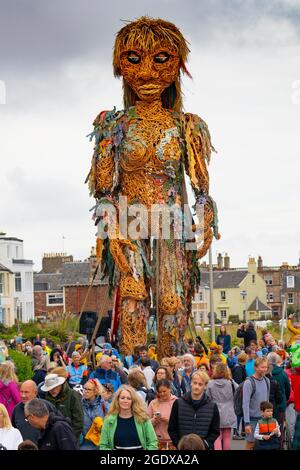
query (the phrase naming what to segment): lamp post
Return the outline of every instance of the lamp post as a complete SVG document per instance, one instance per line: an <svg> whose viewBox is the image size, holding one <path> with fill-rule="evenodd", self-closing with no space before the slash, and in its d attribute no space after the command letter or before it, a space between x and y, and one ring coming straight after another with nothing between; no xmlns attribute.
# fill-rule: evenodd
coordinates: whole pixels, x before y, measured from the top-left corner
<svg viewBox="0 0 300 470"><path fill-rule="evenodd" d="M20 306L21 304L19 299L17 299L16 302L17 318L17 331L19 336L20 331L20 327L19 323L20 319L19 316L20 318Z"/></svg>
<svg viewBox="0 0 300 470"><path fill-rule="evenodd" d="M213 277L212 256L212 249L210 245L209 252L209 278L210 298L210 310L211 316L210 320L211 324L211 341L215 343L215 328L214 309L213 288Z"/></svg>
<svg viewBox="0 0 300 470"><path fill-rule="evenodd" d="M286 312L286 296L283 294L282 293L281 298L283 302L282 310L281 323L281 341L283 341L284 323Z"/></svg>
<svg viewBox="0 0 300 470"><path fill-rule="evenodd" d="M240 292L240 294L242 297L244 304L243 317L243 321L246 321L246 300L247 292L244 290Z"/></svg>

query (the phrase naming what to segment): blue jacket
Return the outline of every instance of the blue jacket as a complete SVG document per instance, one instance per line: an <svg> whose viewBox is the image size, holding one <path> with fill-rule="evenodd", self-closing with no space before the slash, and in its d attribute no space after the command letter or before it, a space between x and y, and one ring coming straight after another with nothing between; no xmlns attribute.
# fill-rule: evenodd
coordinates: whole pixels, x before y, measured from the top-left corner
<svg viewBox="0 0 300 470"><path fill-rule="evenodd" d="M114 391L116 392L121 385L121 381L119 375L114 371L110 370L106 370L99 367L90 375L90 378L94 378L98 379L101 384L107 383L111 383L114 387Z"/></svg>
<svg viewBox="0 0 300 470"><path fill-rule="evenodd" d="M223 353L227 355L231 348L231 336L229 335L218 335L216 339L216 343L223 346Z"/></svg>
<svg viewBox="0 0 300 470"><path fill-rule="evenodd" d="M84 422L82 434L82 442L80 446L80 450L99 450L99 448L90 441L85 440L85 436L91 427L93 422L96 417L104 417L104 413L105 407L104 402L100 396L93 401L91 401L84 399L82 401L83 412L84 418Z"/></svg>

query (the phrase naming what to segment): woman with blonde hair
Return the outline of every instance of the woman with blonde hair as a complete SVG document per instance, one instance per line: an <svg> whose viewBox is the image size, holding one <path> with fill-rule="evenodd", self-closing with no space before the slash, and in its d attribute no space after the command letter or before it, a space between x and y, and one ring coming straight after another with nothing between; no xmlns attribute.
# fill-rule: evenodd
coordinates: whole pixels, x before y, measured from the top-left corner
<svg viewBox="0 0 300 470"><path fill-rule="evenodd" d="M19 430L13 427L11 423L10 417L6 408L3 404L0 404L0 444L7 450L17 450L19 445L23 440L22 436Z"/></svg>
<svg viewBox="0 0 300 470"><path fill-rule="evenodd" d="M217 363L207 387L207 394L211 400L217 404L220 416L220 434L215 442L214 447L215 450L230 450L231 444L231 429L236 427L237 418L234 409L233 403L234 393L238 385L231 379L231 373L229 367L221 363Z"/></svg>
<svg viewBox="0 0 300 470"><path fill-rule="evenodd" d="M6 408L8 412L10 418L11 418L13 409L17 403L21 402L21 399L18 384L18 379L15 373L14 367L14 363L11 361L5 361L0 364L0 401Z"/></svg>
<svg viewBox="0 0 300 470"><path fill-rule="evenodd" d="M137 449L146 450L156 450L158 446L157 438L153 426L145 408L144 404L141 399L133 388L127 385L124 385L119 388L114 397L108 414L104 421L101 435L100 450L133 450Z"/></svg>

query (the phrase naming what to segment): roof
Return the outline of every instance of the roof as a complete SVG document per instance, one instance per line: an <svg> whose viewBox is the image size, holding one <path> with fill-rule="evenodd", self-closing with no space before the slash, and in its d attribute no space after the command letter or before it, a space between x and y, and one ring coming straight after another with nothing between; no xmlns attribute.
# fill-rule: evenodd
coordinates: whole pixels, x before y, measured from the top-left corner
<svg viewBox="0 0 300 470"><path fill-rule="evenodd" d="M23 242L23 240L19 239L20 238L10 237L0 236L0 240L14 241Z"/></svg>
<svg viewBox="0 0 300 470"><path fill-rule="evenodd" d="M90 267L90 262L65 262L62 267L62 284L65 286L90 285L92 278L93 272ZM94 286L101 285L106 285L107 281L105 280L101 281L102 273L98 272L93 284Z"/></svg>
<svg viewBox="0 0 300 470"><path fill-rule="evenodd" d="M0 262L0 271L4 272L3 271L13 274L13 272L8 268L2 264Z"/></svg>
<svg viewBox="0 0 300 470"><path fill-rule="evenodd" d="M256 297L250 305L247 310L250 311L272 311L271 308L270 308L264 304L264 303L260 301L258 297Z"/></svg>
<svg viewBox="0 0 300 470"><path fill-rule="evenodd" d="M213 282L214 288L218 289L225 288L237 288L243 280L248 274L248 270L243 270L239 271L213 271ZM209 287L209 273L201 271L201 286L208 285Z"/></svg>
<svg viewBox="0 0 300 470"><path fill-rule="evenodd" d="M34 290L35 292L40 291L57 291L62 290L62 274L60 273L34 273Z"/></svg>
<svg viewBox="0 0 300 470"><path fill-rule="evenodd" d="M64 262L61 268L61 273L34 273L34 292L43 291L59 291L65 286L85 286L90 285L92 279L93 271L91 273L90 262ZM96 277L93 284L95 286L108 284L107 280L101 280L102 275L100 271Z"/></svg>

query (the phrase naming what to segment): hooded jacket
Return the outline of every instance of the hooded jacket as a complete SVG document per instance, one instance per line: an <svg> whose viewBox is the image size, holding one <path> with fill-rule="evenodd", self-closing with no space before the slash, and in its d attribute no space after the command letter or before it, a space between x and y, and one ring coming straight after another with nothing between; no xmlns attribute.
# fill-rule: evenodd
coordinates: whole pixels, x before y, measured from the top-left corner
<svg viewBox="0 0 300 470"><path fill-rule="evenodd" d="M283 368L280 367L274 364L272 372L272 375L274 378L279 384L281 390L282 398L281 404L278 405L277 410L279 412L283 412L286 410L287 404L290 394L290 384L289 379Z"/></svg>
<svg viewBox="0 0 300 470"><path fill-rule="evenodd" d="M190 393L175 401L173 405L169 422L168 431L174 445L177 447L179 440L184 436L191 433L195 433L202 438L207 449L213 449L215 440L217 439L220 433L220 418L218 408L216 403L212 402L205 392L199 401L192 400L191 393Z"/></svg>
<svg viewBox="0 0 300 470"><path fill-rule="evenodd" d="M52 397L52 395L47 391L45 399L54 405L56 409L60 411L64 417L70 418L72 424L72 428L74 433L78 439L82 431L83 425L83 411L81 401L81 397L79 393L74 390L70 388L66 381L63 385L62 391L56 397Z"/></svg>
<svg viewBox="0 0 300 470"><path fill-rule="evenodd" d="M121 381L119 376L116 371L111 370L107 370L100 367L97 367L95 371L91 373L90 378L93 378L98 379L101 384L108 383L109 383L113 384L114 388L114 392L116 392L121 385Z"/></svg>
<svg viewBox="0 0 300 470"><path fill-rule="evenodd" d="M161 417L166 418L169 420L173 404L177 400L177 396L171 395L169 401L162 401L157 398L151 401L148 407L147 412L151 419L151 421L158 439L159 440L171 440L171 439L168 433L168 422L159 422L155 425L154 415L157 411L161 413Z"/></svg>
<svg viewBox="0 0 300 470"><path fill-rule="evenodd" d="M17 403L19 403L21 400L19 389L17 384L13 381L3 382L5 381L0 380L0 403L4 405L6 408L8 412L10 418L11 418L13 409Z"/></svg>
<svg viewBox="0 0 300 470"><path fill-rule="evenodd" d="M220 416L220 428L236 428L237 420L236 415L234 409L233 402L234 392L238 385L232 380L228 380L224 378L218 379L211 379L208 383L206 391L207 394L210 399L217 404Z"/></svg>
<svg viewBox="0 0 300 470"><path fill-rule="evenodd" d="M46 428L42 431L41 436L38 440L38 446L39 450L78 450L78 446L76 438L68 421L63 417L55 415L51 412L47 421Z"/></svg>

